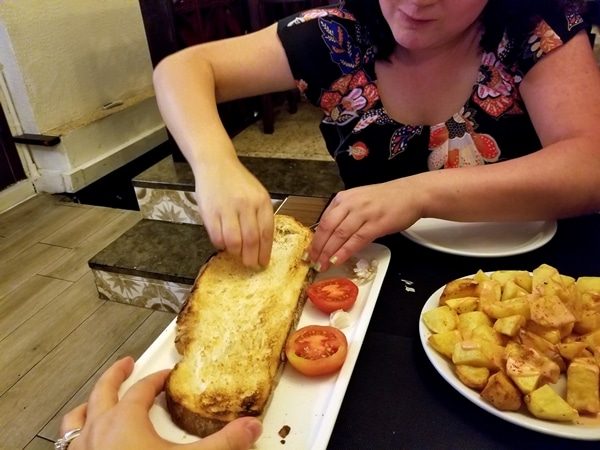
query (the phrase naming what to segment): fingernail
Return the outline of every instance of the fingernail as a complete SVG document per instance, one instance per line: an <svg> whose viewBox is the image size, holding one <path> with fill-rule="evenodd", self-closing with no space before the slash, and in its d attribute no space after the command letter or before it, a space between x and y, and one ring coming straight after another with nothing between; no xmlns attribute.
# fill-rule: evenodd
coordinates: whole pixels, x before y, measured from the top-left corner
<svg viewBox="0 0 600 450"><path fill-rule="evenodd" d="M302 261L307 261L309 256L308 254L309 253L305 251L302 255L301 258Z"/></svg>
<svg viewBox="0 0 600 450"><path fill-rule="evenodd" d="M338 259L338 257L336 256L332 256L329 260L329 262L333 265L335 265L337 263Z"/></svg>
<svg viewBox="0 0 600 450"><path fill-rule="evenodd" d="M313 269L318 272L320 272L320 271L322 267L323 266L319 263L313 265Z"/></svg>
<svg viewBox="0 0 600 450"><path fill-rule="evenodd" d="M263 427L262 428L262 423L258 420L256 419L252 419L254 420L249 420L246 425L246 429L248 432L251 438L252 442L256 442L262 433Z"/></svg>

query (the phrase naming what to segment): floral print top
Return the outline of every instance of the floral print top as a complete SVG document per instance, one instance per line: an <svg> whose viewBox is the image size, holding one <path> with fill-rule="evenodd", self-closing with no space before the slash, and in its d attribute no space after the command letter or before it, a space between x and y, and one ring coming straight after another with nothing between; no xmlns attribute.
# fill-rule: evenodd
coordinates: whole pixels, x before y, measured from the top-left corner
<svg viewBox="0 0 600 450"><path fill-rule="evenodd" d="M577 13L563 17L545 17L540 19L533 32L525 42L513 42L506 34L495 52L483 53L477 80L464 106L445 122L431 126L398 123L389 117L382 105L377 90L373 47L362 38L360 26L350 11L337 8L324 8L306 11L279 21L278 34L286 52L293 75L300 90L311 103L321 108L324 114L320 127L329 152L336 159L345 188L383 182L429 170L486 164L517 157L540 149L541 145L519 93L519 85L526 73L545 55L561 45L587 26ZM507 63L505 55L519 45L518 58Z"/></svg>

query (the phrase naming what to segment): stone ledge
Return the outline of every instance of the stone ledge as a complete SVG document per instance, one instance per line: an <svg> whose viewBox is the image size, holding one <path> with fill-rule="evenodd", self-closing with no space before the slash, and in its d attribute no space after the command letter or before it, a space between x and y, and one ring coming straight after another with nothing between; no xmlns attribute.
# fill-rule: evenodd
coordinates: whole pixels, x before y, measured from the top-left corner
<svg viewBox="0 0 600 450"><path fill-rule="evenodd" d="M99 271L115 273L170 282L192 285L202 265L215 251L203 226L156 221L143 219L92 258L88 263L91 269Z"/></svg>
<svg viewBox="0 0 600 450"><path fill-rule="evenodd" d="M253 157L240 156L241 161L261 182L271 194L272 198L282 199L290 195L321 197L328 197L333 193L343 189L336 163L332 161L322 161L298 159ZM132 179L133 186L137 188L144 188L193 192L195 188L193 173L189 165L184 162L176 162L169 156Z"/></svg>

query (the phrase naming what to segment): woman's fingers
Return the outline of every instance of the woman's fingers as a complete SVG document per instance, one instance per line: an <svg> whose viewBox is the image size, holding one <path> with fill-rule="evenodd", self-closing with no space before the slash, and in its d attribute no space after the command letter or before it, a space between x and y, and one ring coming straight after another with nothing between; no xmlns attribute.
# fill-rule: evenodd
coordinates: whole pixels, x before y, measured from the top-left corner
<svg viewBox="0 0 600 450"><path fill-rule="evenodd" d="M361 187L339 192L322 215L311 245L308 250L309 258L317 270L324 271L331 265L341 264L377 238L404 228L403 223L411 220L412 212L403 210L404 205L388 192L388 184Z"/></svg>
<svg viewBox="0 0 600 450"><path fill-rule="evenodd" d="M317 228L308 251L310 260L318 271L324 270L329 264L329 259L339 248L347 238L343 236L344 231L341 228L342 223L348 220L348 217L351 211L344 207L340 199L342 195L338 194L322 214Z"/></svg>
<svg viewBox="0 0 600 450"><path fill-rule="evenodd" d="M259 243L258 264L262 267L266 267L269 262L273 244L274 236L274 222L273 209L270 201L268 206L262 208L258 214Z"/></svg>
<svg viewBox="0 0 600 450"><path fill-rule="evenodd" d="M359 217L347 216L333 231L329 231L320 224L315 234L315 238L319 238L319 233L322 231L329 236L321 250L316 262L319 271L324 271L328 269L330 265L341 264L372 241L376 237L368 232L369 224L361 221Z"/></svg>
<svg viewBox="0 0 600 450"><path fill-rule="evenodd" d="M240 222L242 225L242 238L243 242L242 255L242 259L245 266L257 268L267 266L269 261L273 242L274 222L273 208L270 200L259 206L257 210L250 210L246 213L240 216Z"/></svg>
<svg viewBox="0 0 600 450"><path fill-rule="evenodd" d="M207 216L208 217L203 217L203 224L206 231L208 235L210 240L215 248L220 250L225 249L226 245L225 242L225 238L222 231L222 225L220 217L211 218Z"/></svg>
<svg viewBox="0 0 600 450"><path fill-rule="evenodd" d="M240 218L237 211L233 210L234 211L229 211L221 217L221 232L223 236L224 249L229 253L236 256L241 256L243 247L242 226L240 222Z"/></svg>
<svg viewBox="0 0 600 450"><path fill-rule="evenodd" d="M201 192L197 189L196 194L199 199L198 205L205 228L214 246L240 258L245 266L257 268L268 264L272 247L273 231L273 208L269 194L253 175L244 171L216 192Z"/></svg>
<svg viewBox="0 0 600 450"><path fill-rule="evenodd" d="M258 219L258 210L250 210L241 212L239 219L241 230L241 243L240 254L244 265L248 267L259 268L259 257L260 237Z"/></svg>
<svg viewBox="0 0 600 450"><path fill-rule="evenodd" d="M170 372L170 369L163 370L153 373L143 378L134 384L126 391L121 400L122 403L135 404L142 407L146 410L149 410L154 403L155 398L163 391L166 380Z"/></svg>

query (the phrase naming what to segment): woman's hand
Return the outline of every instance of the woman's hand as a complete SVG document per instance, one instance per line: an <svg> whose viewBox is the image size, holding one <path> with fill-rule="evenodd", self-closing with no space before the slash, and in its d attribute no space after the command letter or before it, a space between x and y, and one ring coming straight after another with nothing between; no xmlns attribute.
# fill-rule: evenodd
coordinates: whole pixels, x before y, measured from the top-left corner
<svg viewBox="0 0 600 450"><path fill-rule="evenodd" d="M149 418L149 411L156 397L163 389L169 370L160 371L148 376L131 386L119 401L118 391L122 383L132 372L134 365L133 358L125 358L116 362L100 377L91 394L88 402L79 406L64 416L61 426L61 435L76 428L82 428L82 433L70 443L69 450L99 449L118 449L123 450L152 449L152 450L183 447L162 439L155 430ZM245 417L232 422L220 431L197 442L185 445L186 448L198 450L245 450L250 448L262 433L262 425L257 418Z"/></svg>
<svg viewBox="0 0 600 450"><path fill-rule="evenodd" d="M213 41L185 48L162 59L154 71L153 78L158 106L166 125L194 172L199 210L211 240L216 247L241 257L244 264L251 267L266 266L269 262L273 236L273 209L269 194L256 178L245 169L237 157L237 152L218 112L217 104L237 99L252 97L268 93L285 91L297 87L285 51L277 34L277 23L264 29L228 39Z"/></svg>
<svg viewBox="0 0 600 450"><path fill-rule="evenodd" d="M274 227L273 208L269 194L260 182L239 161L228 164L224 164L217 169L213 167L206 170L198 169L196 176L196 196L200 214L211 241L216 248L224 250L231 254L239 256L245 266L258 268L266 266L269 262L273 241Z"/></svg>
<svg viewBox="0 0 600 450"><path fill-rule="evenodd" d="M313 263L316 270L325 271L331 265L340 264L379 237L406 229L421 217L421 210L418 206L417 196L412 193L410 177L390 182L360 187L340 192L334 198L321 217L312 242L308 250L308 259Z"/></svg>

